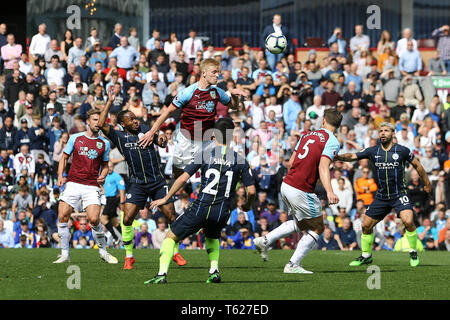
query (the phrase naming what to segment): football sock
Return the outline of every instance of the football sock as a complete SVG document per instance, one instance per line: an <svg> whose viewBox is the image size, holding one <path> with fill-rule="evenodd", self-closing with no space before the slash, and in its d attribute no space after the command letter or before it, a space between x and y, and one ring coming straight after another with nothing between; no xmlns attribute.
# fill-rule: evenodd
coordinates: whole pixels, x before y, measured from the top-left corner
<svg viewBox="0 0 450 320"><path fill-rule="evenodd" d="M134 234L133 227L131 226L127 226L123 225L122 228L122 239L123 243L126 253L126 257L131 258L129 257L133 257L133 242Z"/></svg>
<svg viewBox="0 0 450 320"><path fill-rule="evenodd" d="M99 248L99 251L101 255L105 254L106 252L106 243L103 226L100 222L97 226L93 226L95 225L91 224L91 227L93 235L93 236Z"/></svg>
<svg viewBox="0 0 450 320"><path fill-rule="evenodd" d="M163 241L163 242L161 246L160 253L160 266L158 274L159 275L167 274L167 273L169 266L174 254L175 241L173 239L167 238Z"/></svg>
<svg viewBox="0 0 450 320"><path fill-rule="evenodd" d="M362 257L367 258L371 256L372 252L372 245L374 241L374 233L368 234L364 234L364 232L361 236Z"/></svg>
<svg viewBox="0 0 450 320"><path fill-rule="evenodd" d="M274 242L291 234L294 232L298 232L299 230L297 226L296 221L292 220L290 220L285 222L275 229L268 233L265 237L266 242L265 245L270 245Z"/></svg>
<svg viewBox="0 0 450 320"><path fill-rule="evenodd" d="M405 234L408 241L409 245L411 249L411 251L416 251L417 249L417 229L413 230L415 231L410 232L406 230L405 229Z"/></svg>
<svg viewBox="0 0 450 320"><path fill-rule="evenodd" d="M60 239L60 243L62 251L62 255L65 256L69 256L69 247L70 239L71 235L68 227L68 223L62 223L58 222L57 226L58 230L58 234Z"/></svg>
<svg viewBox="0 0 450 320"><path fill-rule="evenodd" d="M218 272L218 265L220 250L220 244L219 239L214 239L206 238L206 248L210 262L210 269L209 273L213 273L216 269Z"/></svg>
<svg viewBox="0 0 450 320"><path fill-rule="evenodd" d="M317 242L319 238L318 234L310 230L308 230L302 237L299 241L293 255L289 261L293 263L299 265L308 252L312 249Z"/></svg>
<svg viewBox="0 0 450 320"><path fill-rule="evenodd" d="M174 255L178 253L179 253L179 245L176 245L174 248ZM171 230L170 224L169 226L169 230ZM180 242L176 243L179 244L179 243Z"/></svg>

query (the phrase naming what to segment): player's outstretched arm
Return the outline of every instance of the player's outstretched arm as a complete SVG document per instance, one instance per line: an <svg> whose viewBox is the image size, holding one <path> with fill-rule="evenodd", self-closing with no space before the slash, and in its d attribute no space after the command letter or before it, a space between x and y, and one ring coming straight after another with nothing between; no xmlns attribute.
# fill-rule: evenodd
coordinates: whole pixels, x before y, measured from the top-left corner
<svg viewBox="0 0 450 320"><path fill-rule="evenodd" d="M106 177L108 174L108 161L103 161L102 164L101 168L101 172L98 178L97 177L97 181L99 184L103 184L105 181Z"/></svg>
<svg viewBox="0 0 450 320"><path fill-rule="evenodd" d="M346 154L337 155L335 156L334 161L344 161L349 162L358 160L356 154L352 153L344 153Z"/></svg>
<svg viewBox="0 0 450 320"><path fill-rule="evenodd" d="M102 111L99 117L99 126L102 131L105 135L108 135L109 133L110 128L108 124L106 123L107 117L113 101L114 101L115 97L115 95L111 93L109 93L108 98L106 105Z"/></svg>
<svg viewBox="0 0 450 320"><path fill-rule="evenodd" d="M235 110L237 110L239 106L240 98L240 96L247 96L247 92L239 88L235 88L230 90L231 96L231 100L229 104L227 106L232 109Z"/></svg>
<svg viewBox="0 0 450 320"><path fill-rule="evenodd" d="M323 156L322 155L319 165L319 171L320 179L325 190L327 194L328 202L330 205L339 203L339 198L335 195L332 188L331 183L330 169L329 168L331 163L331 159L327 157Z"/></svg>
<svg viewBox="0 0 450 320"><path fill-rule="evenodd" d="M171 197L178 192L179 189L181 189L191 176L186 172L185 172L175 181L165 197L151 202L150 207L151 210L158 206L160 206L166 204Z"/></svg>
<svg viewBox="0 0 450 320"><path fill-rule="evenodd" d="M144 136L140 138L139 143L139 145L143 148L145 148L152 143L155 135L158 131L161 126L174 111L178 109L173 103L167 108L163 108L161 114L156 121L150 130L144 134Z"/></svg>
<svg viewBox="0 0 450 320"><path fill-rule="evenodd" d="M424 188L427 193L431 193L431 188L432 190L431 184L425 171L423 167L417 157L415 157L411 163L418 173L420 177L421 177L425 184L425 186Z"/></svg>

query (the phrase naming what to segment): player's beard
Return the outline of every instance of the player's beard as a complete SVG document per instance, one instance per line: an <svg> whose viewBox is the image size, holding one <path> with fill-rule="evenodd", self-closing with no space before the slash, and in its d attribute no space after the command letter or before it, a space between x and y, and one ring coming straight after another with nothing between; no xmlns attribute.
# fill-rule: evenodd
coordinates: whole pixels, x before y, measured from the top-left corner
<svg viewBox="0 0 450 320"><path fill-rule="evenodd" d="M383 142L380 138L381 144L384 146L382 147L387 147L391 144L393 137L391 136L390 138L386 137L386 140Z"/></svg>

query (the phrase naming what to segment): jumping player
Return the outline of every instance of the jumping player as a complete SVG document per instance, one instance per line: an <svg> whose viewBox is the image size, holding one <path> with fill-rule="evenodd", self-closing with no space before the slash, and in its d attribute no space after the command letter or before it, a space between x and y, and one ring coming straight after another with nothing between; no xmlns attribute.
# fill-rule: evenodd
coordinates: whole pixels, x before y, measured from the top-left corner
<svg viewBox="0 0 450 320"><path fill-rule="evenodd" d="M146 147L153 142L154 135L158 132L160 127L172 113L178 109L182 109L179 130L175 137L176 141L173 160L173 167L174 179L176 179L183 173L183 169L194 160L195 154L200 151L201 153L211 142L211 138L206 131L214 127L216 112L216 107L219 102L233 109L237 109L239 105L239 95L246 95L245 91L238 89L230 89L231 98L221 89L215 86L220 74L220 63L213 59L209 58L202 61L200 65L201 76L200 80L181 91L174 99L170 106L163 109L161 114L152 127L139 141L142 147ZM198 163L202 163L199 159Z"/></svg>
<svg viewBox="0 0 450 320"><path fill-rule="evenodd" d="M410 265L415 268L419 263L419 259L417 253L417 233L413 218L412 206L408 197L405 176L406 162L410 162L423 180L425 184L424 188L427 193L431 193L431 185L427 175L424 169L419 161L408 148L394 143L392 139L395 132L394 126L390 123L382 122L379 127L380 144L363 150L355 154L349 153L337 156L334 160L349 161L354 161L362 159L368 159L372 162L376 169L375 177L378 188L377 192L373 201L369 206L365 214L362 219L362 233L361 237L362 255L350 263L350 266L359 266L365 264L369 264L373 262L372 253L372 245L374 240L373 227L394 209L404 224L406 228L405 234L411 249L410 254Z"/></svg>
<svg viewBox="0 0 450 320"><path fill-rule="evenodd" d="M201 168L201 190L196 200L191 205L171 226L161 247L160 254L160 268L158 274L153 278L144 283L167 283L166 276L173 253L175 243L195 233L203 228L206 238L206 248L210 261L210 268L207 283L217 283L221 281L218 265L220 246L219 240L221 229L225 227L230 215L230 192L235 190L237 182L241 178L247 193L247 200L244 210L249 210L256 194L252 173L245 159L229 148L229 144L232 140L232 134L227 135L227 131L232 132L234 127L233 121L229 118L221 118L215 125L215 143L206 149L202 164L193 163L187 166L184 173L175 181L165 198L151 202L151 208L164 205L188 180L195 173Z"/></svg>
<svg viewBox="0 0 450 320"><path fill-rule="evenodd" d="M69 253L69 244L71 235L68 226L68 221L74 208L76 208L81 200L83 209L85 209L91 226L94 238L98 246L101 259L108 263L115 264L119 261L106 251L106 242L103 227L100 221L101 204L100 197L101 190L98 184L103 184L108 172L108 167L110 144L107 140L98 135L99 131L99 119L100 111L92 109L87 114L87 130L71 136L64 151L63 155L58 168L58 179L57 184L60 188L63 184L63 175L69 158L73 154L72 164L69 172L66 186L60 197L58 219L58 232L62 249L61 254L54 263L70 262Z"/></svg>
<svg viewBox="0 0 450 320"><path fill-rule="evenodd" d="M319 177L326 191L329 205L337 204L339 200L332 190L329 167L340 148L340 143L334 134L342 120L342 115L335 109L325 109L322 124L322 128L316 131L312 131L302 135L288 164L289 171L281 186L281 192L282 198L294 220L287 221L266 235L255 239L255 246L260 253L264 261L268 260L267 252L270 244L295 232L305 231L304 235L300 240L294 253L289 262L285 265L284 273L313 273L301 267L301 261L317 242L324 229L322 213L320 201L314 192L315 186Z"/></svg>
<svg viewBox="0 0 450 320"><path fill-rule="evenodd" d="M132 269L135 259L133 256L133 242L134 234L132 224L137 214L145 205L148 198L155 200L163 198L168 193L168 188L164 177L160 170L160 165L158 156L153 143L146 148L141 148L137 143L140 136L149 130L148 126L141 124L134 113L128 110L123 110L118 113L118 122L124 129L124 131L115 130L112 126L106 123L107 116L114 100L114 95L110 94L107 104L100 114L99 127L103 132L117 147L126 160L128 165L130 176L129 182L130 184L127 195L121 223L122 235L122 239L126 252L126 256L123 269ZM161 207L162 212L170 223L174 221L176 217L172 198L167 204ZM154 136L155 143L161 147L165 147L167 143L167 137L163 134ZM180 265L186 265L186 260L177 252L173 259Z"/></svg>

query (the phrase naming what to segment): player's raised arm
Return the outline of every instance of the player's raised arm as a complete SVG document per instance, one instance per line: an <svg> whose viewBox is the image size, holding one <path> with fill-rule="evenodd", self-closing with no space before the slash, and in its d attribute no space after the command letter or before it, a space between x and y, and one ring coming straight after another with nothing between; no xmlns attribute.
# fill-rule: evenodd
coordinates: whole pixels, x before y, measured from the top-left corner
<svg viewBox="0 0 450 320"><path fill-rule="evenodd" d="M331 184L330 168L331 160L330 158L322 156L319 165L319 171L320 179L325 190L327 194L328 202L330 204L336 204L339 202L339 198L334 194Z"/></svg>
<svg viewBox="0 0 450 320"><path fill-rule="evenodd" d="M144 134L144 136L140 138L139 143L139 145L143 148L145 148L152 143L155 135L158 131L161 126L178 107L171 103L169 107L163 109L160 116L158 118L150 130Z"/></svg>
<svg viewBox="0 0 450 320"><path fill-rule="evenodd" d="M106 123L107 117L113 101L114 101L115 97L115 95L111 93L109 93L108 98L106 105L102 111L99 117L99 123L98 123L100 128L105 135L108 135L110 130L110 128L108 124Z"/></svg>
<svg viewBox="0 0 450 320"><path fill-rule="evenodd" d="M423 167L417 157L415 157L412 161L411 163L418 173L420 177L421 177L425 184L425 186L424 188L427 193L431 193L431 188L432 190L431 184L425 171Z"/></svg>

